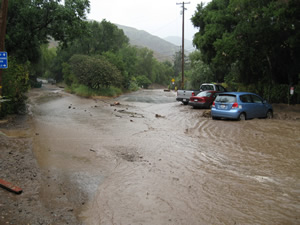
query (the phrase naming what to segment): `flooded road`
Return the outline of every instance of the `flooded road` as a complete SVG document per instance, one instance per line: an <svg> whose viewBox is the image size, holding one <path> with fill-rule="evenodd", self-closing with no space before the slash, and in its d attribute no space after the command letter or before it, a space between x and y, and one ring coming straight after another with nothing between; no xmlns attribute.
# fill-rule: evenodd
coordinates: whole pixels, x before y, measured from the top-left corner
<svg viewBox="0 0 300 225"><path fill-rule="evenodd" d="M127 225L205 224L300 224L300 120L258 119L243 121L215 121L210 118L202 116L205 110L194 110L175 101L175 93L161 90L145 90L122 96L116 99L82 99L54 88L32 92L32 113L35 133L34 142L34 153L41 168L55 180L57 185L44 185L40 192L40 196L49 207L53 204L60 204L56 197L62 193L74 207L79 224L96 225L122 224Z"/></svg>

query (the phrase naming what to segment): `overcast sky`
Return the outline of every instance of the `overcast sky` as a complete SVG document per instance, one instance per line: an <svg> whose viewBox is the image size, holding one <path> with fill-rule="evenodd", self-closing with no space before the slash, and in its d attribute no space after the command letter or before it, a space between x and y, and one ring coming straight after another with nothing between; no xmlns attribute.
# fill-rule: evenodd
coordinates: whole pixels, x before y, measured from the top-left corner
<svg viewBox="0 0 300 225"><path fill-rule="evenodd" d="M182 33L182 4L178 5L176 4L184 1L168 0L97 0L90 0L91 10L87 18L101 22L104 19L110 22L135 28L163 38L170 36L177 36L181 37ZM209 0L192 0L184 2L189 4L185 4L185 39L192 40L194 35L198 31L193 26L190 19L196 10L197 4L202 2L206 3L211 1Z"/></svg>

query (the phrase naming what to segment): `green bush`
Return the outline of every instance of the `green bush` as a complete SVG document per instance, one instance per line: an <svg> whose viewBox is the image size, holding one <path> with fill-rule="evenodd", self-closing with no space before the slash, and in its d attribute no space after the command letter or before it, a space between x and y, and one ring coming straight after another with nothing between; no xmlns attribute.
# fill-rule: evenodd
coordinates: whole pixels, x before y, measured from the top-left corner
<svg viewBox="0 0 300 225"><path fill-rule="evenodd" d="M103 96L115 97L120 95L122 94L122 90L116 87L110 86L112 87L102 88L98 91L98 95Z"/></svg>
<svg viewBox="0 0 300 225"><path fill-rule="evenodd" d="M29 63L23 64L18 64L15 59L10 57L9 60L9 68L3 71L2 78L2 94L5 98L9 100L1 103L0 110L0 116L2 117L8 114L12 114L24 112L26 108L25 103L26 98L25 94L28 90L30 86L29 83Z"/></svg>
<svg viewBox="0 0 300 225"><path fill-rule="evenodd" d="M114 97L118 96L122 94L122 90L116 87L110 86L112 87L106 87L98 89L97 90L93 89L81 84L80 85L76 84L71 85L73 86L68 86L65 90L72 93L82 97L86 97L86 98L94 96L103 96Z"/></svg>
<svg viewBox="0 0 300 225"><path fill-rule="evenodd" d="M129 91L137 91L139 88L135 77L132 77L130 81L129 88L128 87Z"/></svg>
<svg viewBox="0 0 300 225"><path fill-rule="evenodd" d="M152 82L144 75L141 75L136 77L136 81L139 86L147 89Z"/></svg>
<svg viewBox="0 0 300 225"><path fill-rule="evenodd" d="M294 88L294 93L291 97L290 92L290 86L286 84L265 84L262 82L258 82L260 83L248 85L238 84L237 85L237 91L243 91L256 93L260 95L271 103L283 103L300 104L300 86L295 85Z"/></svg>
<svg viewBox="0 0 300 225"><path fill-rule="evenodd" d="M74 55L70 60L70 68L71 72L75 75L79 83L93 89L100 89L104 87L115 86L120 87L122 83L122 77L120 71L106 59L104 57L98 56L93 57L84 55ZM66 68L68 70L70 69Z"/></svg>

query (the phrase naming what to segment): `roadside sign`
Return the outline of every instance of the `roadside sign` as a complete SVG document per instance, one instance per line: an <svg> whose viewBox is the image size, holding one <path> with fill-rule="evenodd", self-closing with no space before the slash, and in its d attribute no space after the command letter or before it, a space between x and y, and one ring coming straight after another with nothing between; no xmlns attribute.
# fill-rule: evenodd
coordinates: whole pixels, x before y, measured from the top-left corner
<svg viewBox="0 0 300 225"><path fill-rule="evenodd" d="M290 87L290 95L293 95L294 93L294 87Z"/></svg>
<svg viewBox="0 0 300 225"><path fill-rule="evenodd" d="M0 52L0 69L7 69L8 67L7 52Z"/></svg>

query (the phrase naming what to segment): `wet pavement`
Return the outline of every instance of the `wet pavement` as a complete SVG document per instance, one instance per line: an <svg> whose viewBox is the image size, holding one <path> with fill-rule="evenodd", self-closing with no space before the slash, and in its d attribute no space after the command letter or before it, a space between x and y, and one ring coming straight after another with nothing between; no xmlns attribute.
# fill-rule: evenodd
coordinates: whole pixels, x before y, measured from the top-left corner
<svg viewBox="0 0 300 225"><path fill-rule="evenodd" d="M122 224L126 225L151 224L159 225L176 224L300 224L300 118L297 112L295 117L283 120L278 116L271 120L257 119L242 121L213 120L204 116L207 110L196 110L175 101L175 93L161 90L144 90L114 99L99 98L87 99L76 97L54 87L46 89L37 89L31 93L31 109L34 131L33 149L39 166L44 173L56 180L56 185L45 183L40 187L39 196L48 208L58 203L56 196L63 195L70 204L79 224Z"/></svg>

